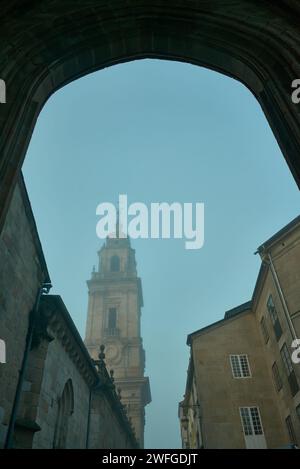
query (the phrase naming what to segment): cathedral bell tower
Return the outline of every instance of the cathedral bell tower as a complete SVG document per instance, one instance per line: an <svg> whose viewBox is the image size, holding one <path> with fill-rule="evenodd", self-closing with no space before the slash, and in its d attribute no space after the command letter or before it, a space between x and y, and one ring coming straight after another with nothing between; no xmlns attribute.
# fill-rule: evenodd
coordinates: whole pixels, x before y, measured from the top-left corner
<svg viewBox="0 0 300 469"><path fill-rule="evenodd" d="M135 251L131 247L129 238L108 237L98 253L99 259L99 266L97 271L92 272L91 279L87 282L89 296L85 343L89 352L93 359L97 359L100 345L105 344L106 362L108 369L113 369L116 387L121 389L122 403L126 405L128 415L131 420L141 447L144 446L145 407L151 400L149 378L144 376L145 362L145 353L142 343L140 322L143 303L141 280L137 275L135 256Z"/></svg>

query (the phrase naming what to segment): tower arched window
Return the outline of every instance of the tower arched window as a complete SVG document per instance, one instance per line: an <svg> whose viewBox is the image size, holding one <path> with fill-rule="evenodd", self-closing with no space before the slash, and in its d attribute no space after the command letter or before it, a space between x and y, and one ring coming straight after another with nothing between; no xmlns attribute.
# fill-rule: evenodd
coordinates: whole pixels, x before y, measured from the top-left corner
<svg viewBox="0 0 300 469"><path fill-rule="evenodd" d="M61 449L66 448L68 432L69 422L70 417L74 411L74 394L72 381L70 378L65 385L61 396L58 400L58 404L56 422L54 436L53 444L53 448Z"/></svg>
<svg viewBox="0 0 300 469"><path fill-rule="evenodd" d="M110 262L110 270L113 272L119 272L120 270L120 260L119 256L115 255L111 257Z"/></svg>
<svg viewBox="0 0 300 469"><path fill-rule="evenodd" d="M117 313L116 308L109 308L108 317L108 328L109 330L113 330L116 329L117 321Z"/></svg>

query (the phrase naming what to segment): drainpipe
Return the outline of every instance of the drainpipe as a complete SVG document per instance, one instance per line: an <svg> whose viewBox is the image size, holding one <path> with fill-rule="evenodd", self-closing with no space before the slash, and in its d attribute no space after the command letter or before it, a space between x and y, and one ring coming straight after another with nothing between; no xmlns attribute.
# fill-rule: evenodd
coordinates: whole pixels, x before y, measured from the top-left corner
<svg viewBox="0 0 300 469"><path fill-rule="evenodd" d="M86 449L90 448L89 447L90 426L91 412L91 407L92 393L95 387L95 386L92 385L89 392L89 396L88 411L87 429L86 438Z"/></svg>
<svg viewBox="0 0 300 469"><path fill-rule="evenodd" d="M264 246L260 247L255 253L256 254L258 253L267 255L274 283L282 303L285 317L292 337L292 339L297 339L297 335L292 321L290 315L286 300L280 284L279 280L273 261L272 257L270 253L266 251Z"/></svg>
<svg viewBox="0 0 300 469"><path fill-rule="evenodd" d="M279 296L280 296L283 307L285 316L291 333L293 339L297 339L297 335L292 321L290 315L288 308L283 291L282 290L276 270L270 253L268 253L268 257L271 270L275 285L277 289Z"/></svg>
<svg viewBox="0 0 300 469"><path fill-rule="evenodd" d="M89 446L89 442L90 426L90 420L91 404L92 392L92 388L91 386L89 393L88 413L87 427L86 440L86 448L87 450Z"/></svg>
<svg viewBox="0 0 300 469"><path fill-rule="evenodd" d="M11 414L4 447L6 449L12 448L13 438L15 426L21 395L25 374L29 355L31 348L32 341L34 328L39 315L39 309L40 301L42 294L48 294L52 286L50 283L43 283L39 289L36 298L35 302L34 307L30 314L24 353L21 368L19 371L19 376L16 390Z"/></svg>
<svg viewBox="0 0 300 469"><path fill-rule="evenodd" d="M86 440L86 444L85 446L87 450L89 447L90 426L91 414L91 404L93 391L97 389L99 387L100 383L99 377L91 387L89 393L88 413L87 425Z"/></svg>

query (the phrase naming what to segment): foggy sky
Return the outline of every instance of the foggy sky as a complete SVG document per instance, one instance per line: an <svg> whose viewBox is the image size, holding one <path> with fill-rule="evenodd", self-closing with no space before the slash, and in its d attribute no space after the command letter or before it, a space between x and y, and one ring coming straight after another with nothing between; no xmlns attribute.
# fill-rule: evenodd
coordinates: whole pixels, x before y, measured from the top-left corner
<svg viewBox="0 0 300 469"><path fill-rule="evenodd" d="M118 194L127 194L129 203L136 202L203 202L205 206L205 242L201 250L185 250L184 240L134 240L138 271L143 287L142 333L146 352L146 373L150 378L152 401L146 412L146 448L180 448L177 406L184 392L189 353L186 343L187 334L222 318L225 311L250 299L259 269L259 257L252 255L259 245L299 214L299 192L260 107L256 100L244 86L226 76L192 65L156 60L143 60L115 66L77 80L56 93L47 103L39 118L32 138L23 169L41 240L53 285L52 293L61 295L80 332L84 336L87 307L87 281L94 265L98 264L97 252L102 243L96 236L96 206L102 202L117 203Z"/></svg>

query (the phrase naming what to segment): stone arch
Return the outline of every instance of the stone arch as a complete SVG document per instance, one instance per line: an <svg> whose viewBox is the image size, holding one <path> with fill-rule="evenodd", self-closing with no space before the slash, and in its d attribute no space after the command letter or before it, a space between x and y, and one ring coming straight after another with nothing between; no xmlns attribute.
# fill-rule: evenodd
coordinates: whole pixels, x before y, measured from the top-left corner
<svg viewBox="0 0 300 469"><path fill-rule="evenodd" d="M61 396L58 400L57 407L57 413L54 434L53 444L53 448L59 449L66 448L67 443L69 420L70 416L74 413L74 393L72 381L70 378L65 385Z"/></svg>
<svg viewBox="0 0 300 469"><path fill-rule="evenodd" d="M142 0L130 2L120 1L83 0L65 4L57 0L47 0L40 2L29 0L23 3L12 1L1 4L2 14L0 33L0 70L6 85L6 104L1 105L0 126L0 229L2 229L10 199L37 118L45 102L54 92L68 83L86 74L117 63L144 58L153 58L183 61L213 69L238 80L248 87L260 104L272 129L295 180L300 188L300 108L291 101L291 82L300 76L299 46L300 42L300 4L293 0L271 1L258 2L254 0L196 0L171 2Z"/></svg>

